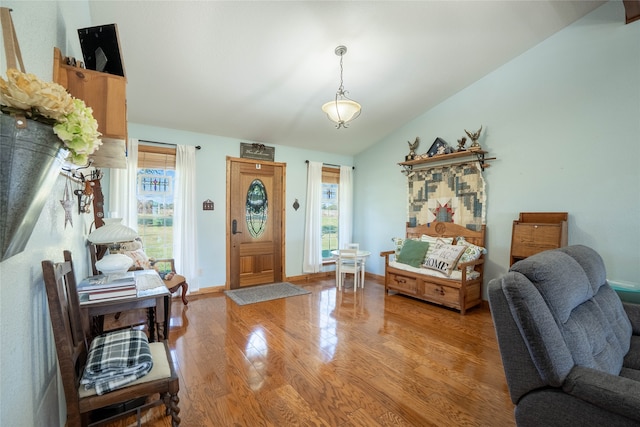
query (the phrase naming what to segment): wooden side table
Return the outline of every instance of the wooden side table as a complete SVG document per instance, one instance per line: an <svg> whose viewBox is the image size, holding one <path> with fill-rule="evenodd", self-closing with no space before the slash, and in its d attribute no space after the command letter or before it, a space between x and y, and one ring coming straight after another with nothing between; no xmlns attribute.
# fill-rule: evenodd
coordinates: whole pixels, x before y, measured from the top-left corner
<svg viewBox="0 0 640 427"><path fill-rule="evenodd" d="M85 316L88 320L92 336L102 333L102 319L104 315L140 309L147 309L149 334L150 341L168 340L170 315L171 311L171 294L158 274L155 270L139 270L134 272L136 280L137 295L130 298L111 300L107 299L94 301L90 301L86 298L80 298L80 306Z"/></svg>

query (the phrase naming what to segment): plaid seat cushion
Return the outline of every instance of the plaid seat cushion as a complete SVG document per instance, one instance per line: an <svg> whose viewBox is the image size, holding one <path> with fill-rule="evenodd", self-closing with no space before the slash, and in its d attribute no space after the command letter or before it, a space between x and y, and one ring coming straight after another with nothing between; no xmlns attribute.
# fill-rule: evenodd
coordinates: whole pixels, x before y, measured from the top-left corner
<svg viewBox="0 0 640 427"><path fill-rule="evenodd" d="M80 383L87 389L95 388L98 395L106 393L123 387L148 373L153 368L153 361L147 337L143 331L128 329L101 335L95 338L91 344L84 372Z"/></svg>

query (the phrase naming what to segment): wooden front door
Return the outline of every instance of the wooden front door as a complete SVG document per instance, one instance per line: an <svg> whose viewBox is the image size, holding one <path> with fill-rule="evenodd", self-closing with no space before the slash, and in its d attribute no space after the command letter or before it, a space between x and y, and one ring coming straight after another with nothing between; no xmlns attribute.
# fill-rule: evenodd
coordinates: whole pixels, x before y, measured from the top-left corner
<svg viewBox="0 0 640 427"><path fill-rule="evenodd" d="M227 157L227 285L231 289L283 281L284 273L284 216L285 184L285 164Z"/></svg>

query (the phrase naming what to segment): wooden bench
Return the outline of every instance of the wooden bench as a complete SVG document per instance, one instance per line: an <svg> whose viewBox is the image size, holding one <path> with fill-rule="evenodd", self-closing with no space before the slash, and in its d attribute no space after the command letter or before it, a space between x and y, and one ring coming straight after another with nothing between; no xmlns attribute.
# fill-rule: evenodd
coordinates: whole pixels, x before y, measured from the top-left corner
<svg viewBox="0 0 640 427"><path fill-rule="evenodd" d="M385 290L388 294L390 290L419 299L459 310L461 314L465 314L466 310L482 303L482 294L484 255L477 260L459 265L461 269L461 279L439 277L429 274L432 270L421 268L417 271L409 271L390 265L390 258L393 262L395 255L395 251L386 251L379 254L385 258ZM453 237L455 242L455 238L461 236L468 242L478 246L485 247L485 225L478 231L471 230L457 224L441 222L433 222L431 223L414 227L406 226L406 237L419 239L423 234L439 238ZM479 274L472 278L467 273L467 269L470 265Z"/></svg>

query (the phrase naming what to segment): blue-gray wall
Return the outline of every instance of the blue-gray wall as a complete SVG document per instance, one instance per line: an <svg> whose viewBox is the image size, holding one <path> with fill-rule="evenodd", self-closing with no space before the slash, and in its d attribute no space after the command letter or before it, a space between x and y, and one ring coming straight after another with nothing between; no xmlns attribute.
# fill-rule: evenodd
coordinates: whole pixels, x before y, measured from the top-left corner
<svg viewBox="0 0 640 427"><path fill-rule="evenodd" d="M569 242L591 245L603 255L611 279L637 283L640 271L640 225L638 218L640 210L640 24L623 25L624 13L622 2L612 1L379 141L374 147L352 158L276 145L276 161L287 163L286 241L286 275L301 275L307 159L356 165L355 190L354 240L374 253L367 265L369 272L383 274L382 261L375 253L391 248L391 237L403 235L406 218L406 179L397 164L407 153L407 142L420 135L423 152L438 135L453 144L464 132L484 125L481 145L497 158L485 173L487 183L488 279L507 270L512 222L521 211L569 211ZM64 216L58 201L63 191L65 179L59 178L25 252L0 264L0 426L49 426L54 419L64 420L64 399L55 364L55 348L51 334L40 265L41 259L61 259L63 249L73 250L79 275L87 274L86 240L90 218L74 215L74 227L64 230ZM225 157L239 155L239 140L152 127L131 123L130 135L136 138L204 146L198 154L197 200L213 199L216 210L198 212L200 287L223 285L225 276ZM11 7L27 70L45 79L51 79L53 46L60 47L65 54L81 57L75 29L91 25L86 1L32 2L4 0L2 6ZM291 206L297 197L302 207L296 212Z"/></svg>
<svg viewBox="0 0 640 427"><path fill-rule="evenodd" d="M390 238L403 235L407 214L406 179L397 163L409 152L407 142L420 135L422 141L418 153L425 152L437 136L455 145L466 129L473 131L484 125L480 143L496 159L485 172L487 199L487 238L488 256L485 282L505 272L508 267L512 223L520 212L568 211L569 244L585 244L597 250L604 259L610 279L636 283L640 282L640 178L640 27L638 23L624 25L624 9L621 2L609 2L473 84L386 137L372 148L356 156L355 235L362 247L377 252L392 249ZM384 267L381 257L372 257L366 267L372 272L383 275Z"/></svg>
<svg viewBox="0 0 640 427"><path fill-rule="evenodd" d="M201 145L201 149L196 151L197 170L196 200L200 202L211 198L215 205L214 211L197 210L198 250L200 276L190 282L190 289L225 285L226 275L226 157L240 157L240 142L255 142L210 135L129 123L129 136L143 140L188 145ZM353 165L353 157L275 145L275 161L286 163L286 199L285 203L286 227L286 276L302 275L302 262L306 191L306 176L307 166L304 160L311 160L334 164ZM291 207L297 198L301 207L296 211Z"/></svg>

